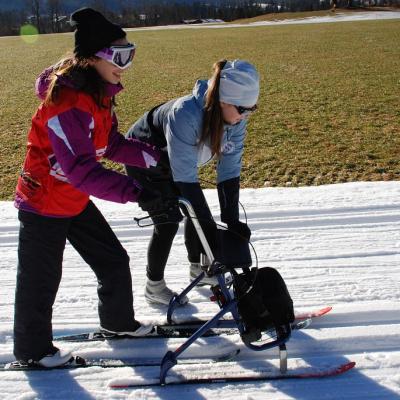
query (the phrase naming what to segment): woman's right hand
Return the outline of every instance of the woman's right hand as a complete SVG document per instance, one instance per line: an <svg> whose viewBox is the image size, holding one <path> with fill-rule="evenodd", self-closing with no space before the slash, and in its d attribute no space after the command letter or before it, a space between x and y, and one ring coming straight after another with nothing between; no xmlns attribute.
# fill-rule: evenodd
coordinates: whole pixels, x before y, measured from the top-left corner
<svg viewBox="0 0 400 400"><path fill-rule="evenodd" d="M170 167L169 159L168 157L168 153L164 152L165 151L160 151L160 157L156 165L151 167L150 168L152 177L157 179L158 180L171 180L172 182L172 173Z"/></svg>
<svg viewBox="0 0 400 400"><path fill-rule="evenodd" d="M178 200L177 196L174 191L174 188L169 181L152 182L150 181L148 185L142 186L142 190L138 198L138 203L142 210L151 213L161 213L171 209L178 207Z"/></svg>
<svg viewBox="0 0 400 400"><path fill-rule="evenodd" d="M138 199L138 203L142 210L148 212L160 210L165 207L162 195L159 191L143 187L139 195Z"/></svg>

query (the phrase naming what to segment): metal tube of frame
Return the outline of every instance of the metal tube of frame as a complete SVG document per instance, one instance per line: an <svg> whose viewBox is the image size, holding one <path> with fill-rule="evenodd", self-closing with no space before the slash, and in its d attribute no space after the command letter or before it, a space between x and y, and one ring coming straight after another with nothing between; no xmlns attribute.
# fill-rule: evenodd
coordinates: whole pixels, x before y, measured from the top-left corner
<svg viewBox="0 0 400 400"><path fill-rule="evenodd" d="M214 257L210 247L198 220L194 210L191 204L187 199L180 197L178 199L179 203L183 205L186 209L195 228L201 243L206 254L210 262L210 266L214 261Z"/></svg>

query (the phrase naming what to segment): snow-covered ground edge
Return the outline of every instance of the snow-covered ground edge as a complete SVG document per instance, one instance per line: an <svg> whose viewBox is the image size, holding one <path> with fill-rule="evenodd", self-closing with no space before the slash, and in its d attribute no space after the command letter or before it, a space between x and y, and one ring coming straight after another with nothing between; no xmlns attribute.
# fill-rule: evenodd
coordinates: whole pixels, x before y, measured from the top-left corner
<svg viewBox="0 0 400 400"><path fill-rule="evenodd" d="M332 304L333 311L306 330L295 333L289 343L289 369L305 364L316 366L356 360L357 368L343 376L322 381L239 384L201 385L183 388L143 389L131 391L111 391L106 384L116 379L142 379L141 369L124 368L116 370L93 369L29 373L2 372L0 376L0 398L80 399L159 398L167 399L186 398L202 399L215 398L226 400L233 396L242 399L328 399L397 399L400 395L400 269L400 182L360 182L315 187L243 189L240 196L253 232L252 239L258 258L259 267L272 266L278 269L286 280L297 310L303 310ZM63 278L54 309L54 333L61 334L95 328L98 324L97 311L96 284L93 274L71 247L66 246ZM142 321L165 322L166 307L152 308L143 300L143 290L145 279L146 247L152 228L139 228L133 224L133 217L143 215L135 204L121 205L95 200L130 255L137 317ZM1 291L0 296L0 362L12 360L12 322L18 229L17 214L11 202L0 202ZM146 341L139 343L122 343L60 344L65 348L87 357L111 357L122 358L134 356L161 357L167 349L174 349L183 342L177 338L166 341ZM184 355L196 357L236 348L243 350L236 363L223 365L224 371L245 368L249 360L260 366L276 364L276 351L256 353L244 348L238 336L201 339ZM179 230L167 267L166 280L173 289L180 290L188 283L188 271L182 234ZM176 311L177 319L192 316L208 317L217 311L216 306L208 301L208 289L200 288L189 293L190 305ZM216 190L206 190L206 196L214 216L218 220L218 204ZM218 366L213 365L208 368L212 375Z"/></svg>
<svg viewBox="0 0 400 400"><path fill-rule="evenodd" d="M302 24L329 23L341 22L360 21L400 19L400 11L387 11L347 12L345 13L338 11L328 16L317 16L291 19L267 21L258 21L246 23L223 23L201 24L181 24L177 25L155 26L135 28L127 28L124 30L131 31L154 30L177 29L212 29L235 28L241 28L263 26L291 25Z"/></svg>

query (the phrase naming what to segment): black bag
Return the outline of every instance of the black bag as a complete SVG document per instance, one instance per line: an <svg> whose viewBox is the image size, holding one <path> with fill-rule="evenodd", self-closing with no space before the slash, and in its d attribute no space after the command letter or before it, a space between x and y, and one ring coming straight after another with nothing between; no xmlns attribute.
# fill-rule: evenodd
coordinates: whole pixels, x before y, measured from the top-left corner
<svg viewBox="0 0 400 400"><path fill-rule="evenodd" d="M259 269L254 268L250 271L251 261L251 256L248 242L242 238L227 230L222 230L218 229L218 248L216 253L216 259L229 270L231 271L234 278L233 284L235 292L235 296L238 301L238 310L248 330L255 328L258 330L264 330L274 326L278 327L293 322L294 318L293 303L283 279L277 270L268 267ZM236 269L243 269L244 273L238 273Z"/></svg>
<svg viewBox="0 0 400 400"><path fill-rule="evenodd" d="M230 269L235 268L245 268L251 266L252 262L249 245L249 243L241 237L233 232L223 229L217 229L217 248L214 255L216 260L223 265Z"/></svg>
<svg viewBox="0 0 400 400"><path fill-rule="evenodd" d="M235 295L238 300L238 309L247 330L257 329L258 331L267 329L273 326L277 327L285 325L294 321L294 317L293 302L290 296L286 285L282 277L277 270L267 267L259 269L255 268L239 274L234 274L234 284Z"/></svg>

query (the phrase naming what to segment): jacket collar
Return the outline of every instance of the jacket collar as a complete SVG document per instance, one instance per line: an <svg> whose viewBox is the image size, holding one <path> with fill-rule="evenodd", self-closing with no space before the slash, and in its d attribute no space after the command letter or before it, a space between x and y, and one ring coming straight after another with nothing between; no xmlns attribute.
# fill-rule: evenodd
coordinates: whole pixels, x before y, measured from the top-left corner
<svg viewBox="0 0 400 400"><path fill-rule="evenodd" d="M49 86L50 82L50 77L53 72L54 66L48 68L41 73L36 82L35 89L37 95L42 101L46 96L47 90ZM105 83L105 97L112 97L118 94L123 88L122 83L115 84L109 83ZM73 89L79 90L79 85L70 78L62 76L57 76L58 82L63 86Z"/></svg>
<svg viewBox="0 0 400 400"><path fill-rule="evenodd" d="M105 90L106 88L106 96L108 97L112 97L116 95L121 91L123 90L123 87L121 83L116 84L106 83Z"/></svg>

